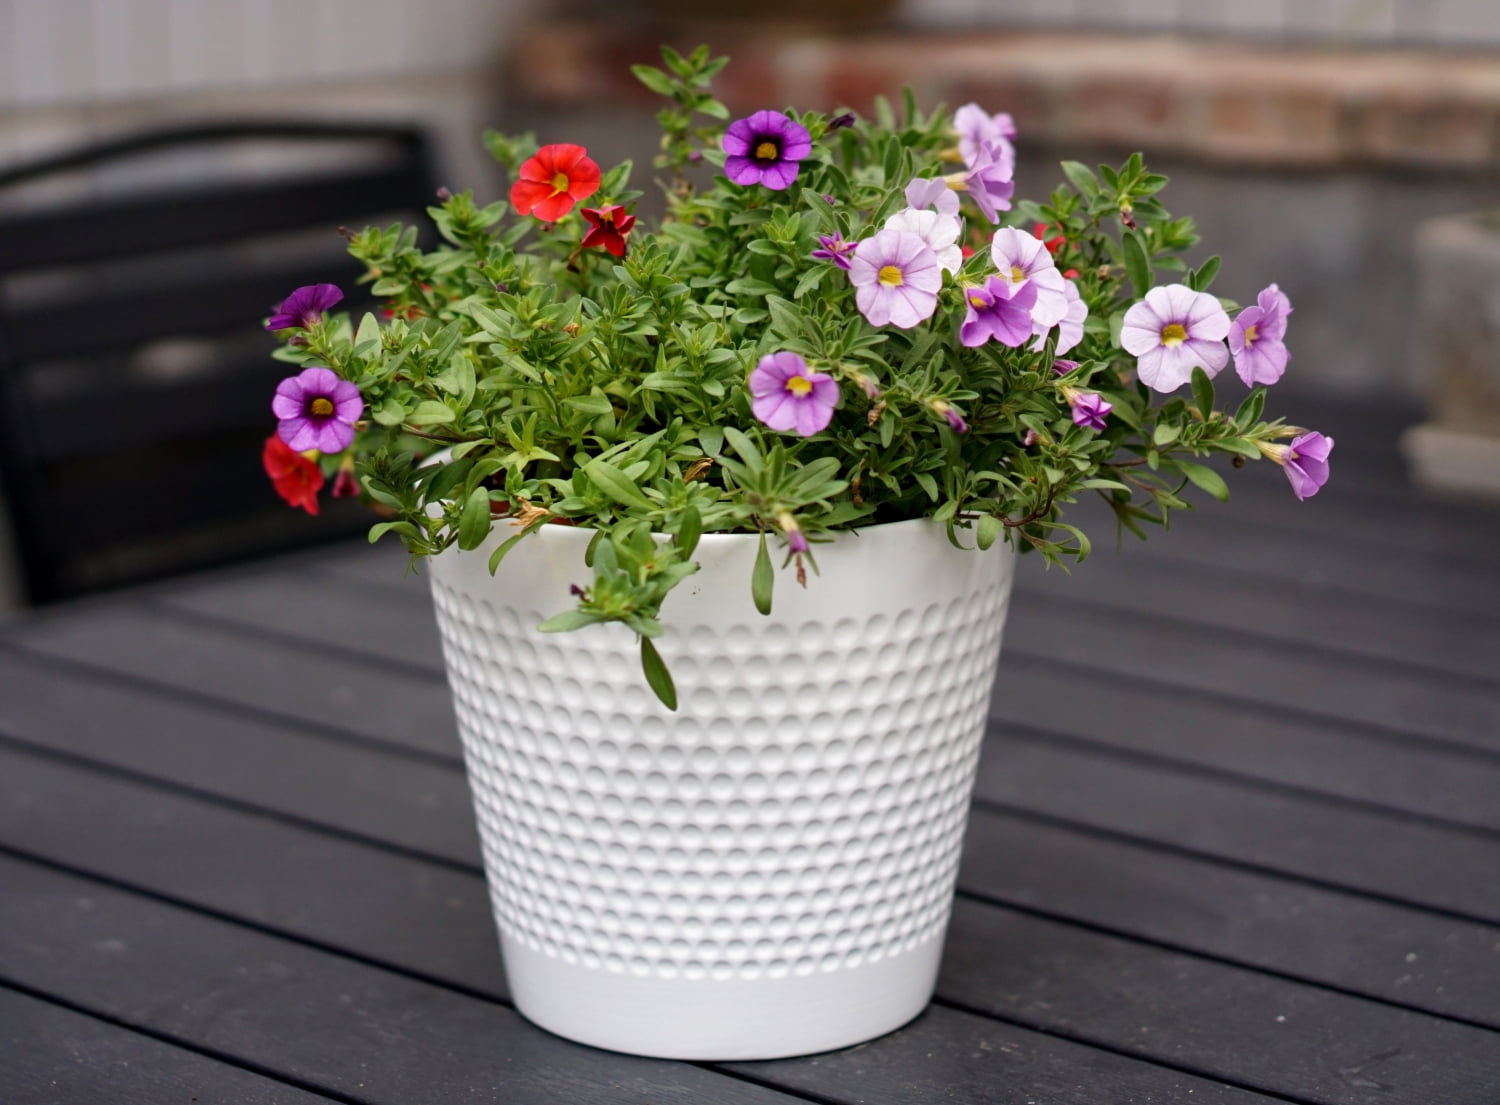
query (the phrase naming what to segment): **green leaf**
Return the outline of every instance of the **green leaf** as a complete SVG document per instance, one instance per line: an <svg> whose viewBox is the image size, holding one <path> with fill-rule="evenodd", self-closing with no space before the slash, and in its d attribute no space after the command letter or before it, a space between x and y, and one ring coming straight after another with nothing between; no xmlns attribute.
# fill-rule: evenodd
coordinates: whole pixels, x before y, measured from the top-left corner
<svg viewBox="0 0 1500 1105"><path fill-rule="evenodd" d="M505 556L513 548L525 537L530 534L538 523L534 524L508 538L492 553L488 565L489 574L494 575Z"/></svg>
<svg viewBox="0 0 1500 1105"><path fill-rule="evenodd" d="M1066 160L1060 163L1062 171L1074 188L1085 198L1091 198L1098 193L1099 187L1094 174L1088 167L1077 161Z"/></svg>
<svg viewBox="0 0 1500 1105"><path fill-rule="evenodd" d="M1207 260L1201 267L1189 274L1187 281L1188 286L1196 291L1206 291L1211 285L1221 266L1221 257L1215 254Z"/></svg>
<svg viewBox="0 0 1500 1105"><path fill-rule="evenodd" d="M1262 386L1252 391L1236 410L1235 421L1243 430L1247 430L1260 420L1263 411L1265 398L1265 390Z"/></svg>
<svg viewBox="0 0 1500 1105"><path fill-rule="evenodd" d="M369 542L373 544L381 537L388 532L395 532L405 537L417 538L421 536L415 525L409 522L403 520L379 523L372 526L368 535Z"/></svg>
<svg viewBox="0 0 1500 1105"><path fill-rule="evenodd" d="M637 485L619 469L603 460L595 459L587 464L583 470L593 484L616 502L626 506L649 510L654 509L654 504L644 496Z"/></svg>
<svg viewBox="0 0 1500 1105"><path fill-rule="evenodd" d="M976 530L976 540L978 547L982 550L990 548L1004 531L1003 521L995 515L983 514L978 519Z"/></svg>
<svg viewBox="0 0 1500 1105"><path fill-rule="evenodd" d="M641 643L641 663L646 680L661 702L667 709L675 711L677 707L677 695L673 679L665 663L650 638L643 635L640 639Z"/></svg>
<svg viewBox="0 0 1500 1105"><path fill-rule="evenodd" d="M458 545L461 550L473 550L483 543L489 531L491 515L489 493L487 488L481 486L475 488L468 498L461 513L458 531Z"/></svg>
<svg viewBox="0 0 1500 1105"><path fill-rule="evenodd" d="M417 427L450 423L456 420L456 414L444 403L434 400L425 400L406 416L405 424Z"/></svg>
<svg viewBox="0 0 1500 1105"><path fill-rule="evenodd" d="M763 531L760 536L758 552L752 573L752 596L757 610L763 615L770 615L772 607L772 596L774 584L774 574L767 546L766 536Z"/></svg>
<svg viewBox="0 0 1500 1105"><path fill-rule="evenodd" d="M566 611L545 620L536 627L539 631L548 633L572 631L590 625L596 624L603 620L599 615L575 609Z"/></svg>
<svg viewBox="0 0 1500 1105"><path fill-rule="evenodd" d="M1192 369L1191 386L1195 401L1200 413L1200 420L1205 422L1211 417L1214 407L1214 387L1211 380L1201 366L1196 366Z"/></svg>
<svg viewBox="0 0 1500 1105"><path fill-rule="evenodd" d="M1219 501L1226 501L1229 497L1229 490L1225 482L1217 472L1207 466L1178 459L1175 463L1189 480Z"/></svg>
<svg viewBox="0 0 1500 1105"><path fill-rule="evenodd" d="M636 78L650 90L661 95L669 96L673 95L676 86L672 79L660 70L650 66L642 65L631 65L631 71Z"/></svg>
<svg viewBox="0 0 1500 1105"><path fill-rule="evenodd" d="M1182 428L1172 423L1160 423L1155 428L1153 434L1153 443L1158 447L1164 447L1178 440Z"/></svg>
<svg viewBox="0 0 1500 1105"><path fill-rule="evenodd" d="M1136 292L1137 297L1142 297L1151 289L1152 283L1151 268L1146 249L1138 232L1128 231L1122 236L1123 258L1127 273Z"/></svg>
<svg viewBox="0 0 1500 1105"><path fill-rule="evenodd" d="M702 533L702 519L697 507L690 504L684 511L675 538L681 557L690 558L695 550Z"/></svg>

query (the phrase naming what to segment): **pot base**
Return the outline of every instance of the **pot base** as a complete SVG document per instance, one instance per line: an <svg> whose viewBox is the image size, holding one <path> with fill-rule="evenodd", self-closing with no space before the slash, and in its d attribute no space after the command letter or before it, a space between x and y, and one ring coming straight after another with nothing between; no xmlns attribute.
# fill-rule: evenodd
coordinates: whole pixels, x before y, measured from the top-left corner
<svg viewBox="0 0 1500 1105"><path fill-rule="evenodd" d="M502 945L511 993L521 1013L540 1027L574 1041L609 1050L665 1059L711 1061L777 1059L829 1051L864 1042L900 1028L924 1010L934 989L943 943L941 937L929 940L908 951L850 970L818 971L807 975L712 981L647 977L572 964L503 936Z"/></svg>

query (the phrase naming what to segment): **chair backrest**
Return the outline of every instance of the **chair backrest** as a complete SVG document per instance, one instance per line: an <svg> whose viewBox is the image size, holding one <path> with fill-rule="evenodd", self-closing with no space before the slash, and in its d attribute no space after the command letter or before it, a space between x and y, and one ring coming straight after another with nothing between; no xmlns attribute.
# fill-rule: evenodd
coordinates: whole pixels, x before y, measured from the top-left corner
<svg viewBox="0 0 1500 1105"><path fill-rule="evenodd" d="M434 183L423 133L402 126L255 122L159 130L92 146L0 172L0 197L34 201L20 210L0 210L0 491L8 504L28 599L39 603L348 533L370 520L342 500L313 520L277 499L261 469L260 446L275 427L268 405L275 385L291 368L269 358L277 342L260 327L272 307L300 284L339 283L356 312L370 303L354 282L362 274L336 230L414 219L432 199Z"/></svg>

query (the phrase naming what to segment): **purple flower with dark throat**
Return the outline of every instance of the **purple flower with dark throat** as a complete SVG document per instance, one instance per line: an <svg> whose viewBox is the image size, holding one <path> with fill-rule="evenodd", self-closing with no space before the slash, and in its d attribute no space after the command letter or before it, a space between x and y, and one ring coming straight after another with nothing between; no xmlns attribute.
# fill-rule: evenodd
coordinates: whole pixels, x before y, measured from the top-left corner
<svg viewBox="0 0 1500 1105"><path fill-rule="evenodd" d="M993 339L1014 349L1032 338L1032 322L1031 313L1037 294L1036 286L1027 281L1011 284L997 276L990 276L983 287L967 288L964 293L967 304L966 318L960 329L960 342L967 347L980 346Z"/></svg>
<svg viewBox="0 0 1500 1105"><path fill-rule="evenodd" d="M810 134L801 124L778 112L763 110L729 124L722 140L722 147L727 156L725 170L731 182L740 185L762 184L767 188L779 191L788 187L798 176L801 160L811 152Z"/></svg>
<svg viewBox="0 0 1500 1105"><path fill-rule="evenodd" d="M822 248L812 251L811 257L830 261L841 269L847 270L851 267L849 258L853 253L858 243L844 240L840 233L836 232L830 236L820 236L819 241Z"/></svg>
<svg viewBox="0 0 1500 1105"><path fill-rule="evenodd" d="M812 371L803 358L788 350L764 356L750 376L749 384L752 397L752 413L763 423L777 432L794 431L801 436L810 436L826 428L839 398L838 384L831 375Z"/></svg>
<svg viewBox="0 0 1500 1105"><path fill-rule="evenodd" d="M1281 465L1299 501L1315 495L1326 483L1330 474L1328 459L1335 444L1334 440L1311 430L1296 437L1287 445L1255 443L1264 455Z"/></svg>
<svg viewBox="0 0 1500 1105"><path fill-rule="evenodd" d="M342 301L343 295L339 288L331 284L320 284L296 288L281 304L268 320L265 329L273 331L295 328L308 329L320 323L325 312Z"/></svg>
<svg viewBox="0 0 1500 1105"><path fill-rule="evenodd" d="M1237 374L1247 386L1276 383L1284 372L1290 357L1283 342L1287 326L1287 316L1293 312L1289 301L1275 283L1259 292L1257 304L1244 308L1234 320L1227 338Z"/></svg>
<svg viewBox="0 0 1500 1105"><path fill-rule="evenodd" d="M343 452L354 438L354 424L365 406L355 385L341 379L328 367L315 366L304 369L299 375L286 378L278 385L271 407L279 422L277 434L286 445L298 452L314 449L327 454Z"/></svg>

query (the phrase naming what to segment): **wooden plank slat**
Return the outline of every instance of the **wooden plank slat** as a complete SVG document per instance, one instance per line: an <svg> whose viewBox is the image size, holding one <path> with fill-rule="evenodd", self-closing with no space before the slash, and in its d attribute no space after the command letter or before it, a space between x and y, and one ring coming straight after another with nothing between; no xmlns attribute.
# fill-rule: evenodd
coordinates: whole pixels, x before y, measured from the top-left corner
<svg viewBox="0 0 1500 1105"><path fill-rule="evenodd" d="M212 1102L218 1105L318 1105L330 1099L0 986L0 1101L23 1105L157 1105L172 1102Z"/></svg>
<svg viewBox="0 0 1500 1105"><path fill-rule="evenodd" d="M1500 1083L1500 1038L1494 1033L1345 997L1339 994L1077 928L982 903L960 899L955 908L939 989L945 998L966 1007L1110 1043L1143 1054L1168 1052L1179 1062L1206 1075L1244 1081L1303 1100L1339 1105L1405 1102L1414 1105L1481 1105Z"/></svg>
<svg viewBox="0 0 1500 1105"><path fill-rule="evenodd" d="M796 1098L694 1066L614 1055L563 1041L530 1025L511 1009L232 923L12 858L0 855L0 978L143 1030L166 1035L327 1091L374 1105L467 1100L505 1101L507 1105L616 1105L623 1101L714 1102L724 1105L790 1105Z"/></svg>
<svg viewBox="0 0 1500 1105"><path fill-rule="evenodd" d="M373 745L352 752L346 743L321 733L149 691L145 688L73 670L58 670L48 661L0 651L0 737L26 744L290 816L311 818L353 834L381 839L400 847L471 864L479 862L479 843L472 817L461 816L469 804L468 787L456 761L446 766Z"/></svg>
<svg viewBox="0 0 1500 1105"><path fill-rule="evenodd" d="M11 789L0 826L0 840L73 864L83 857L115 877L212 909L394 965L427 978L454 978L489 993L497 987L498 966L480 878L444 872L434 887L421 883L420 862L393 858L367 844L318 839L306 830L256 822L252 817L182 796L142 796L140 784L108 779L79 780L78 770L0 753L0 775ZM1464 1100L1446 1092L1500 1062L1493 1049L1499 1035L1212 963L1208 976L1239 1018L1245 997L1299 1010L1317 1032L1286 1035L1251 1059L1229 1058L1217 1074L1234 1082L1300 1097L1321 1076L1309 1049L1354 1024L1362 1037L1380 1040L1399 1034L1414 1055L1445 1054L1456 1073L1429 1081L1427 1105ZM949 956L1003 958L1011 977L999 994L1040 986L1050 994L1045 1015L1000 996L990 1002L995 1015L1099 1042L1110 1051L1128 1051L1181 1069L1182 1057L1170 1034L1141 1040L1112 1026L1117 1013L1102 1010L1094 996L1096 963L1090 954L1069 961L1056 950L1101 938L1031 918L1030 942L1016 942L1009 911L989 910L985 916L1005 917L1003 928L956 932ZM1197 987L1178 994L1182 974L1164 970L1153 984L1160 1005L1204 1015ZM1117 940L1119 960L1196 960ZM85 797L83 826L56 808L58 795ZM961 983L943 989L944 998L972 1005L970 989ZM1327 1063L1347 1054L1349 1044L1329 1051ZM1353 1103L1371 1099L1347 1094L1330 1100ZM373 909L385 914L380 919L359 919ZM269 890L279 872L286 885ZM1290 1059L1297 1076L1282 1074Z"/></svg>
<svg viewBox="0 0 1500 1105"><path fill-rule="evenodd" d="M447 684L428 673L408 674L387 667L374 679L367 665L306 646L296 648L254 640L242 632L177 621L137 604L93 608L86 618L48 617L26 621L7 633L6 639L30 652L70 663L86 663L153 683L234 703L269 717L280 717L456 761L460 754ZM327 638L338 640L339 626L330 625Z"/></svg>

